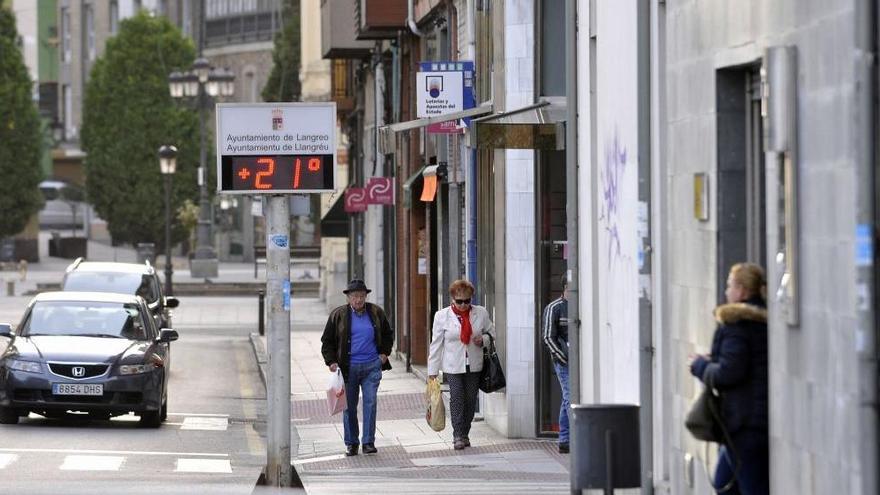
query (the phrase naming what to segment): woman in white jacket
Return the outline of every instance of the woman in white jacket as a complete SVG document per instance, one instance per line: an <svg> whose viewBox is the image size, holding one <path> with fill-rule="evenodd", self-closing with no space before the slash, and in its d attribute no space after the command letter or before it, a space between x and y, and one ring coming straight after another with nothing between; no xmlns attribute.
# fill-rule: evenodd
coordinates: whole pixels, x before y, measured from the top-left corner
<svg viewBox="0 0 880 495"><path fill-rule="evenodd" d="M440 310L434 316L428 366L429 379L436 379L441 370L450 386L450 413L453 429L454 449L460 450L471 445L468 436L475 412L479 389L479 380L483 364L483 345L489 345L488 338L484 339L485 333L495 337L494 325L486 309L481 306L471 305L471 299L475 290L474 286L466 280L457 280L450 285L449 292L452 299L451 305Z"/></svg>

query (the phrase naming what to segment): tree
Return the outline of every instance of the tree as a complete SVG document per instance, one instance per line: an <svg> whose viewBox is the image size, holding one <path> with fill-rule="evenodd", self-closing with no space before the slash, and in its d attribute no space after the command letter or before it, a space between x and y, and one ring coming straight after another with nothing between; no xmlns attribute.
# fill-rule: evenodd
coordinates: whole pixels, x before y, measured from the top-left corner
<svg viewBox="0 0 880 495"><path fill-rule="evenodd" d="M162 144L178 146L177 171L172 179L171 210L176 211L184 199L198 197L197 176L199 146L197 112L175 106L168 89L168 74L175 70L184 70L190 66L195 56L194 44L164 17L150 17L145 11L121 22L119 34L108 41L104 55L95 62L86 89L82 130L82 145L87 154L85 162L88 199L100 216L106 220L114 241L132 243L151 242L164 247L164 204L163 181L159 169L157 151ZM187 235L178 222L174 222L171 241L178 242Z"/></svg>
<svg viewBox="0 0 880 495"><path fill-rule="evenodd" d="M299 79L300 59L300 5L299 0L283 0L282 13L283 28L275 35L273 54L273 67L262 93L263 100L267 102L286 102L299 100L301 87Z"/></svg>
<svg viewBox="0 0 880 495"><path fill-rule="evenodd" d="M16 234L22 230L31 216L37 212L43 203L38 186L43 177L40 164L42 136L38 111L32 99L32 83L18 45L18 37L14 15L6 8L0 8L0 179L0 238Z"/></svg>

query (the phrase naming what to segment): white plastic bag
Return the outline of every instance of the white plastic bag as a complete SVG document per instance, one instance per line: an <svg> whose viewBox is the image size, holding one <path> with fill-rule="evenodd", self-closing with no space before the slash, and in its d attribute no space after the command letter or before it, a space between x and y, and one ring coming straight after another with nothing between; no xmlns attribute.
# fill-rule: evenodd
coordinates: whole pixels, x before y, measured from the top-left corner
<svg viewBox="0 0 880 495"><path fill-rule="evenodd" d="M347 400L345 392L345 383L341 371L338 367L336 372L332 372L329 379L327 394L328 414L332 416L341 412L347 409Z"/></svg>

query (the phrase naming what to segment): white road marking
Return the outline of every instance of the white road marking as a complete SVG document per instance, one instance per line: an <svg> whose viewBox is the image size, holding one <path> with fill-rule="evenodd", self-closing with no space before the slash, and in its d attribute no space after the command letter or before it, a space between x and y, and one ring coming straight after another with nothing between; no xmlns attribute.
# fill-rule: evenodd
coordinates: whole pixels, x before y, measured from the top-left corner
<svg viewBox="0 0 880 495"><path fill-rule="evenodd" d="M174 412L169 412L168 415L171 416L183 416L206 417L221 417L228 418L230 414L220 414L198 413Z"/></svg>
<svg viewBox="0 0 880 495"><path fill-rule="evenodd" d="M225 431L228 427L228 418L212 417L186 417L180 429L183 430L193 430L216 431Z"/></svg>
<svg viewBox="0 0 880 495"><path fill-rule="evenodd" d="M232 473L231 465L229 460L203 459L192 459L178 458L175 471L180 472L215 473Z"/></svg>
<svg viewBox="0 0 880 495"><path fill-rule="evenodd" d="M125 455L184 456L211 457L229 457L228 453L207 453L175 452L147 451L124 451L102 450L64 449L40 449L18 448L0 448L0 452L38 453L55 453L104 455Z"/></svg>
<svg viewBox="0 0 880 495"><path fill-rule="evenodd" d="M346 458L344 454L333 454L335 455L330 455L300 460L293 461L293 464L297 465L301 465L332 460L338 460Z"/></svg>
<svg viewBox="0 0 880 495"><path fill-rule="evenodd" d="M10 465L18 459L18 455L14 454L0 454L0 469L3 469Z"/></svg>
<svg viewBox="0 0 880 495"><path fill-rule="evenodd" d="M119 456L105 456L83 455L69 455L65 457L64 463L60 467L61 470L92 471L115 471L119 470L126 457Z"/></svg>

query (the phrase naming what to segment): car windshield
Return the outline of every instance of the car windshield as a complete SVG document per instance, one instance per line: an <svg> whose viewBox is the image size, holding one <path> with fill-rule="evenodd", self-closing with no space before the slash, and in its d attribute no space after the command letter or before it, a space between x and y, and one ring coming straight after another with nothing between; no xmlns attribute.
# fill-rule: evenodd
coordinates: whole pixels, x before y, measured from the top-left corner
<svg viewBox="0 0 880 495"><path fill-rule="evenodd" d="M137 305L130 303L64 301L41 301L34 304L21 335L26 336L48 335L59 336L88 336L147 340L146 328Z"/></svg>
<svg viewBox="0 0 880 495"><path fill-rule="evenodd" d="M70 291L105 292L141 295L149 303L154 303L159 297L158 291L150 276L136 273L104 272L87 272L73 271L67 275L64 284L63 290Z"/></svg>

